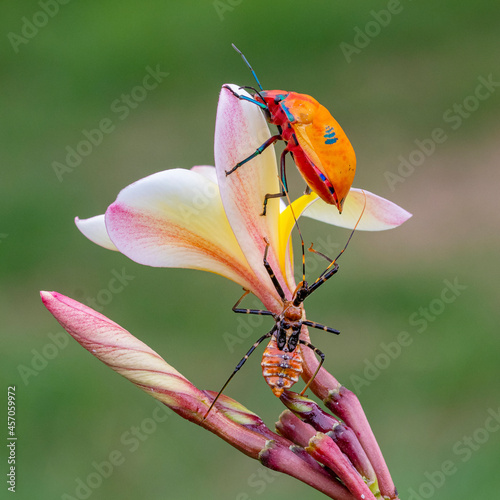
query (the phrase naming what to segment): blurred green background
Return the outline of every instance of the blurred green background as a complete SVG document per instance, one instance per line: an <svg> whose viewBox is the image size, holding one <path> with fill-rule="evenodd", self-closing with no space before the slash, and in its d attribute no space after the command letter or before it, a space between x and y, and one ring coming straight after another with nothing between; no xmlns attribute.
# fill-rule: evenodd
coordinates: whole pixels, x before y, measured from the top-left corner
<svg viewBox="0 0 500 500"><path fill-rule="evenodd" d="M413 213L413 218L396 231L356 234L341 262L341 272L306 303L309 318L341 329L339 339L313 332L313 342L327 354L326 368L359 395L402 498L498 498L496 470L500 456L500 432L492 428L490 414L500 412L499 375L500 355L498 273L500 156L498 114L500 109L499 4L494 0L314 2L246 0L139 2L105 0L101 2L25 2L3 4L1 24L1 130L0 239L3 402L9 385L17 387L17 497L24 499L84 498L76 489L114 450L122 453L125 461L89 493L91 499L140 498L279 499L324 497L292 478L273 475L220 440L174 415L156 423L157 403L100 363L70 339L66 344L61 328L41 304L38 290L56 290L83 302L103 295L115 271L134 277L121 292L100 303L101 311L139 337L200 387L217 390L253 341L271 326L266 321L230 352L223 334L237 335L240 324L230 308L241 292L237 285L214 275L193 271L144 267L90 243L77 231L72 218L102 214L121 188L140 178L163 169L213 163L213 138L218 91L224 82L253 85L251 75L231 46L232 41L246 53L266 89L294 90L315 96L342 124L357 152L358 168L354 184L390 199ZM226 392L261 415L271 427L283 408L264 383L256 353ZM65 161L67 146L74 147L106 117L116 126L74 169L57 176L52 163ZM145 99L117 112L112 103L141 83L147 68L158 66L169 75ZM335 248L346 240L349 232L304 219L301 225L307 241L327 241ZM382 353L407 331L412 342L390 360ZM289 168L290 181L298 192L303 186L294 168ZM318 261L308 256L310 274L320 270ZM142 427L144 440L131 441L132 431ZM440 144L429 142L435 129L442 129ZM454 471L445 476L437 472L451 461ZM414 169L401 167L402 158L414 162Z"/></svg>

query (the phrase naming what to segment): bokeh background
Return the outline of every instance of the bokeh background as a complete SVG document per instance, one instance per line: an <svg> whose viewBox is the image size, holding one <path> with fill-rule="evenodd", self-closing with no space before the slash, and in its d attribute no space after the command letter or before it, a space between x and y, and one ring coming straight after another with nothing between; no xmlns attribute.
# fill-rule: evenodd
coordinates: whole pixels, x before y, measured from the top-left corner
<svg viewBox="0 0 500 500"><path fill-rule="evenodd" d="M241 292L238 286L217 276L195 271L146 268L91 243L77 231L72 220L102 213L121 188L142 177L163 169L213 163L213 138L218 91L224 82L253 85L251 74L231 47L232 41L246 53L266 89L294 90L315 96L342 124L357 152L358 168L354 184L390 199L415 214L402 228L382 233L357 233L341 262L341 272L307 302L308 317L342 330L339 339L313 332L314 341L327 355L327 368L359 395L402 498L497 498L500 431L499 357L500 353L498 284L499 204L500 6L496 0L440 1L265 1L259 0L54 2L31 1L3 4L1 20L1 138L0 233L2 372L4 409L8 384L17 387L17 499L207 498L258 499L323 498L290 477L273 475L217 438L173 415L163 418L156 402L101 364L70 339L40 303L38 290L56 290L81 301L97 300L101 311L142 339L200 387L217 390L251 343L271 326L264 322L246 334L230 308ZM271 427L283 408L262 379L257 353L226 391L261 415ZM53 162L64 163L68 146L73 148L106 117L115 127L77 166L57 176ZM349 232L304 219L301 225L307 241L321 241L335 250L347 239ZM116 102L142 82L148 66L169 73L155 90L117 112ZM116 450L125 460L87 493L77 487ZM131 277L120 293L106 294L114 272ZM385 353L403 331L412 341L389 359ZM292 166L289 179L297 193L304 186ZM320 263L308 255L310 275L320 271ZM442 130L440 144L427 141L437 128ZM225 338L234 335L241 342L229 349ZM401 167L402 159L414 161L414 168Z"/></svg>

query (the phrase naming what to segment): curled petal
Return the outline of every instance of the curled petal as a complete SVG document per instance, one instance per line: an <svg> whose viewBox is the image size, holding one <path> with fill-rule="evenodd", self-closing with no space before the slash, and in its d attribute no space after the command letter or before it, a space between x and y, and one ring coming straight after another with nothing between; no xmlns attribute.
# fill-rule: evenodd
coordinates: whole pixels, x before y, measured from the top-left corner
<svg viewBox="0 0 500 500"><path fill-rule="evenodd" d="M358 230L375 231L385 230L394 228L402 224L412 216L412 214L390 201L365 190L355 188L351 188L344 204L344 208L341 215L332 206L325 203L314 194L309 195L305 195L294 202L294 204L300 201L296 212L302 210L302 215L311 218L330 224L350 229L354 228L362 212L366 197L366 206L362 217L357 227ZM309 204L306 200L310 200Z"/></svg>
<svg viewBox="0 0 500 500"><path fill-rule="evenodd" d="M263 302L267 308L276 311L281 302L263 265L263 257L266 245L265 238L270 242L268 259L277 277L286 293L290 293L285 284L284 277L284 268L278 265L277 257L279 240L278 233L279 201L275 199L269 199L266 215L262 217L263 203L266 195L280 192L274 149L271 145L260 154L246 163L229 175L225 173L255 152L270 136L268 127L260 109L257 105L237 98L234 94L251 96L234 85L229 85L233 92L224 85L221 91L218 107L215 135L215 163L222 201L230 224L250 266L262 284L266 284L275 297L273 302Z"/></svg>
<svg viewBox="0 0 500 500"><path fill-rule="evenodd" d="M155 267L180 267L204 270L225 276L257 294L263 292L235 238L223 209L217 184L209 180L208 176L192 171L181 169L173 169L151 175L132 184L121 191L116 200L107 210L105 217L108 234L118 250L136 262Z"/></svg>
<svg viewBox="0 0 500 500"><path fill-rule="evenodd" d="M75 223L77 227L83 235L93 242L107 249L117 251L116 247L110 239L106 229L104 213L101 215L96 216L86 219L75 218Z"/></svg>

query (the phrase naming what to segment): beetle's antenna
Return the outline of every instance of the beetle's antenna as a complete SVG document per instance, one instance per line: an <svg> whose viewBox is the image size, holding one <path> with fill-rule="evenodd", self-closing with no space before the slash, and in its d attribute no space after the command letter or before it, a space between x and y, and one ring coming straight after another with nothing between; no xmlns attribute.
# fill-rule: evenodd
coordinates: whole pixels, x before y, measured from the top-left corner
<svg viewBox="0 0 500 500"><path fill-rule="evenodd" d="M233 44L232 43L232 47L240 54L243 59L245 63L248 67L252 73L258 85L260 90L262 91L263 89L257 76L255 72L243 53Z"/></svg>

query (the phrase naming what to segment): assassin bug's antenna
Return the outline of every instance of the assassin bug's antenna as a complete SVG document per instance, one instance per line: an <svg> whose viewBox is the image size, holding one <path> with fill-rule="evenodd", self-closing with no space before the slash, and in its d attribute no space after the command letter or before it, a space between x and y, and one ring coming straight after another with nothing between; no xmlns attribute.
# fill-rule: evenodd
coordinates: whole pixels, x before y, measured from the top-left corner
<svg viewBox="0 0 500 500"><path fill-rule="evenodd" d="M313 249L313 245L311 242L311 246L308 250L321 256L330 262L330 264L327 268L322 274L322 275L326 273L331 267L335 265L337 261L340 257L345 251L349 244L360 222L365 210L366 206L366 193L362 190L364 197L364 203L363 208L353 229L344 247L339 253L335 259L331 259L325 255Z"/></svg>
<svg viewBox="0 0 500 500"><path fill-rule="evenodd" d="M303 295L298 296L296 300L297 304L304 301L307 297L334 274L337 272L339 267L337 261L344 252L349 244L360 222L366 207L366 195L364 191L362 191L364 196L364 203L363 208L357 221L345 245L334 260L331 259L322 253L315 250L312 244L308 250L321 256L330 262L330 263L323 273L315 280L315 282L308 286Z"/></svg>
<svg viewBox="0 0 500 500"><path fill-rule="evenodd" d="M283 193L284 192L288 202L295 224L294 224L298 232L301 241L302 255L302 283L305 283L305 247L303 237L300 228L298 224L297 218L294 212L293 205L291 201L286 187L282 178L280 176L279 181L281 185Z"/></svg>
<svg viewBox="0 0 500 500"><path fill-rule="evenodd" d="M317 278L315 282L305 288L305 294L297 297L301 299L301 303L317 288L334 274L338 271L338 267L337 261L344 252L349 244L365 211L366 205L366 195L364 191L362 191L364 196L364 203L363 208L357 221L343 249L339 253L335 259L331 259L322 253L313 249L313 242L308 250L321 256L330 262L330 263L326 270ZM322 358L312 377L309 380L304 388L299 395L303 396L316 377L323 363L324 358ZM307 325L308 321L303 323Z"/></svg>
<svg viewBox="0 0 500 500"><path fill-rule="evenodd" d="M260 90L262 91L263 89L257 76L255 72L243 53L234 45L236 44L232 44L232 46L234 49L234 50L238 52L244 61L247 66L250 70L256 81Z"/></svg>

